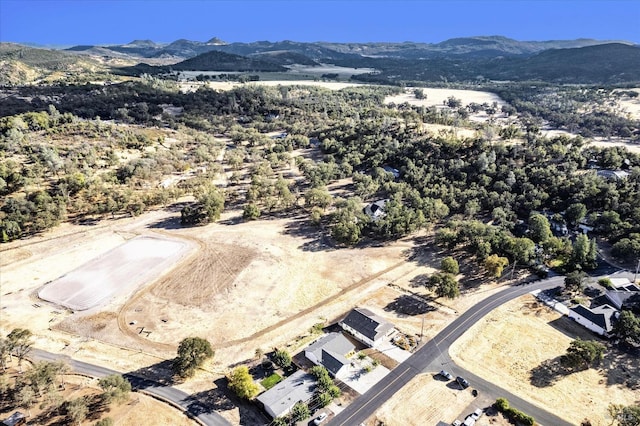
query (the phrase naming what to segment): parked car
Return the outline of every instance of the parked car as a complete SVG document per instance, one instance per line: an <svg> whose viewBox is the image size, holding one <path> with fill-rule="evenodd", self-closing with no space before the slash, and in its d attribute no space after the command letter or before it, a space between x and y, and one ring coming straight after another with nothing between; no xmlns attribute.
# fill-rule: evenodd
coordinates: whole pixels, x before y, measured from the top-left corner
<svg viewBox="0 0 640 426"><path fill-rule="evenodd" d="M322 413L317 417L313 420L314 425L319 425L329 416L325 413Z"/></svg>
<svg viewBox="0 0 640 426"><path fill-rule="evenodd" d="M470 416L476 420L480 418L483 414L483 410L481 408L477 408Z"/></svg>
<svg viewBox="0 0 640 426"><path fill-rule="evenodd" d="M452 426L462 426L462 422L459 420L454 420L454 423L453 421Z"/></svg>
<svg viewBox="0 0 640 426"><path fill-rule="evenodd" d="M465 379L459 376L457 377L456 378L456 382L464 389L468 388L470 386L469 382Z"/></svg>
<svg viewBox="0 0 640 426"><path fill-rule="evenodd" d="M448 380L452 380L453 378L453 376L449 372L445 370L441 370L439 373L439 375L447 379Z"/></svg>

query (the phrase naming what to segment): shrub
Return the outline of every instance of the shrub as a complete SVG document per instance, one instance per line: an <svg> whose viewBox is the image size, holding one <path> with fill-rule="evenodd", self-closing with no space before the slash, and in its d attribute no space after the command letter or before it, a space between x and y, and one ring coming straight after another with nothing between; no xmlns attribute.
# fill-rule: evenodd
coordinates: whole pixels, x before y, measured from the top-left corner
<svg viewBox="0 0 640 426"><path fill-rule="evenodd" d="M514 423L519 424L526 426L533 426L535 422L534 418L514 408L510 407L507 399L503 398L498 398L494 404L494 407L499 411L503 413L510 421Z"/></svg>
<svg viewBox="0 0 640 426"><path fill-rule="evenodd" d="M602 278L598 280L598 284L599 284L606 288L610 288L609 289L613 288L613 285L610 279L608 278Z"/></svg>
<svg viewBox="0 0 640 426"><path fill-rule="evenodd" d="M273 359L274 363L283 368L288 368L291 364L292 360L290 354L284 350L276 350L273 356Z"/></svg>
<svg viewBox="0 0 640 426"><path fill-rule="evenodd" d="M498 411L503 412L509 408L509 404L506 398L498 398L495 403L494 406Z"/></svg>

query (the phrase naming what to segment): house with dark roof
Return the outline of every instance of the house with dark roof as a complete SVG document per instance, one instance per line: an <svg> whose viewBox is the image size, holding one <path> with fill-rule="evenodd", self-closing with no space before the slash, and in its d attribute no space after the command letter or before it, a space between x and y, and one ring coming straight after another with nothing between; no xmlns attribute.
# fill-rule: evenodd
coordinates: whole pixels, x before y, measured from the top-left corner
<svg viewBox="0 0 640 426"><path fill-rule="evenodd" d="M376 347L386 339L391 337L395 330L393 324L385 320L368 309L362 308L354 308L339 324L342 328L357 339L371 347Z"/></svg>
<svg viewBox="0 0 640 426"><path fill-rule="evenodd" d="M312 398L316 389L316 380L312 375L299 370L270 389L264 392L255 399L263 405L266 412L273 418L280 417L288 414L295 404L300 401L305 402Z"/></svg>
<svg viewBox="0 0 640 426"><path fill-rule="evenodd" d="M347 357L354 352L355 346L341 333L334 332L326 335L317 340L305 349L305 356L316 365L324 366L333 377L340 378L347 372L347 367L350 362Z"/></svg>
<svg viewBox="0 0 640 426"><path fill-rule="evenodd" d="M387 214L384 210L385 206L389 201L389 199L383 199L374 202L364 207L363 212L369 216L373 221L377 221L377 220L382 218Z"/></svg>
<svg viewBox="0 0 640 426"><path fill-rule="evenodd" d="M606 304L593 308L589 308L583 305L578 305L569 309L568 317L574 320L588 329L602 336L608 337L613 328L613 323L619 313L619 311L614 307L608 304Z"/></svg>

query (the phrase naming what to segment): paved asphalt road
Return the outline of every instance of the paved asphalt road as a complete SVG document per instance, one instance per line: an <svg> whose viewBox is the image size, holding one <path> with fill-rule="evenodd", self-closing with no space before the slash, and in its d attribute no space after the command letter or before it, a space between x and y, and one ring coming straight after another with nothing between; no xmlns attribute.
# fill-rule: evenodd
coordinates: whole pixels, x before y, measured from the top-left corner
<svg viewBox="0 0 640 426"><path fill-rule="evenodd" d="M494 309L508 301L537 289L548 289L563 285L564 277L555 277L529 284L510 287L488 298L472 307L453 322L404 362L399 365L384 378L363 395L354 401L327 424L331 425L350 426L361 424L415 376L424 372L441 370L441 364L451 364L447 368L450 372L467 378L473 388L477 389L484 394L507 398L512 406L534 417L539 424L547 426L571 426L571 424L504 390L454 365L448 355L449 346L455 341L469 328Z"/></svg>
<svg viewBox="0 0 640 426"><path fill-rule="evenodd" d="M196 418L204 424L214 426L227 426L231 424L214 411L196 400L192 399L189 394L172 387L163 385L153 381L130 374L124 374L123 375L131 384L133 389L143 391L149 394L179 406L192 417ZM119 372L98 366L75 360L65 355L60 355L33 348L30 353L30 358L34 360L42 360L46 361L63 360L68 363L73 370L79 373L88 375L88 376L101 378L113 374L122 374Z"/></svg>

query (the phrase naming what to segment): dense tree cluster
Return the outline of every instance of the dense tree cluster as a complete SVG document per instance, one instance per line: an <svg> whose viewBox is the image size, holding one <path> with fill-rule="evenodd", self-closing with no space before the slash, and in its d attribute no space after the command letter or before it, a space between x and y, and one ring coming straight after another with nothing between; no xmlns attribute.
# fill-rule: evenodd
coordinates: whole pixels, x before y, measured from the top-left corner
<svg viewBox="0 0 640 426"><path fill-rule="evenodd" d="M575 243L550 234L558 224L574 229L582 220L590 223L613 244L613 254L628 261L640 255L639 156L619 147L585 147L583 139L564 136L544 139L538 132L543 114L529 111L515 101L531 94L528 102L551 109L558 101L570 109L597 99L598 91L551 87L503 86L501 94L516 107L505 107L506 114L524 114L521 125L500 132L507 142L521 132L526 134L525 144L498 143L485 131L471 138L461 138L452 133L431 134L423 131L422 124L469 125L466 117L471 109L497 113L497 105L470 105L463 109L452 96L443 108L383 104L384 97L399 91L393 87L360 87L334 91L310 87L240 87L224 93L205 88L185 94L146 80L101 87L23 88L21 94L33 94L29 112L3 118L0 124L0 143L6 151L29 156L31 163L0 160L0 191L7 196L0 208L0 235L5 241L48 228L65 219L91 214L140 213L151 206L163 204L187 192L200 199L184 211L184 223L200 223L216 219L226 201L243 204L245 218L250 219L299 207L303 198L314 223L328 222L333 237L341 243L356 244L364 237L394 239L454 217L441 239L449 232L449 246L466 246L483 263L493 254L521 265L558 259L568 270L592 268L593 241ZM162 124L193 135L193 142L166 144L147 131L137 131L95 119L95 115L125 123ZM215 161L222 147L212 139L211 133L221 133L233 139L222 160L234 170L226 194L211 189L211 180L221 168ZM76 132L90 140L112 140L109 147L88 143L65 150L55 144L33 144L24 135L68 135ZM296 165L306 178L298 182L284 176L292 164L291 151L313 146L325 155L319 160L296 158ZM353 178L353 195L333 201L324 188L333 181L349 177ZM164 186L167 175L196 167L208 169L204 175ZM587 169L594 164L607 169L625 168L630 175L624 179L606 179ZM373 219L361 211L367 203L386 198L385 213ZM122 148L141 152L123 163L116 156ZM515 226L518 218L528 223L528 233L519 235ZM478 228L482 236L465 236L459 228ZM240 170L249 166L249 186L245 189ZM182 111L177 115L164 113L166 104ZM597 133L599 124L590 122L581 126ZM88 171L109 168L98 177ZM398 176L383 169L389 166L398 170ZM266 136L276 130L284 133L277 137ZM501 272L494 261L491 274ZM638 123L626 122L633 132ZM542 259L534 244L544 249Z"/></svg>

